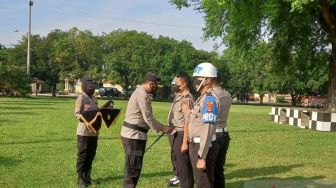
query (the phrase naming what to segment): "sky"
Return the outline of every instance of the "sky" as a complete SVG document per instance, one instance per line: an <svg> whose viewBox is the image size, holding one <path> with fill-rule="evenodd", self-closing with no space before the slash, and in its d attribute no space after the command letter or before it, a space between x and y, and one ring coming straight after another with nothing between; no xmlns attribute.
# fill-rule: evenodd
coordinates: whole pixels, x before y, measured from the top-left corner
<svg viewBox="0 0 336 188"><path fill-rule="evenodd" d="M161 35L170 37L180 41L186 40L192 43L195 48L210 51L214 50L213 47L219 40L215 41L211 39L204 42L202 29L204 26L203 15L192 8L185 8L179 10L169 3L169 0L98 0L94 1L82 0L33 0L31 26L32 34L39 34L43 37L52 30L59 29L66 31L73 27L77 27L81 30L90 30L96 35L102 34L103 32L107 33L120 28L126 30L135 30L145 32L156 37ZM8 47L15 45L28 31L29 15L29 0L0 0L0 43ZM221 49L215 50L220 53Z"/></svg>

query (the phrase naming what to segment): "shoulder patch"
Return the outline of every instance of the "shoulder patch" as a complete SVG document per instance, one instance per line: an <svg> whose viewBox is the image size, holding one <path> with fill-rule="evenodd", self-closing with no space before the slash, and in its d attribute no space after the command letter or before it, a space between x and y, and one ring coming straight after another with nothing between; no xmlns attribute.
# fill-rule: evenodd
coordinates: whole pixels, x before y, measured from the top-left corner
<svg viewBox="0 0 336 188"><path fill-rule="evenodd" d="M217 118L218 113L218 109L215 96L211 95L206 95L203 103L202 114L202 122L205 123L215 123Z"/></svg>

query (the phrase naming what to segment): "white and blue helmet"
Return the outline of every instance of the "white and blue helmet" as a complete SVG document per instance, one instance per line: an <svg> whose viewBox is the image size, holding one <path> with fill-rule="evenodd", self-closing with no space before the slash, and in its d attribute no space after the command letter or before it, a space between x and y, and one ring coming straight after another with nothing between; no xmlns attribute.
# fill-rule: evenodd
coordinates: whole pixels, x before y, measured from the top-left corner
<svg viewBox="0 0 336 188"><path fill-rule="evenodd" d="M202 63L196 66L196 68L195 68L193 73L193 77L217 77L218 69L212 64L207 62L203 62L205 63Z"/></svg>
<svg viewBox="0 0 336 188"><path fill-rule="evenodd" d="M174 77L171 83L172 85L176 84L176 81L177 77Z"/></svg>

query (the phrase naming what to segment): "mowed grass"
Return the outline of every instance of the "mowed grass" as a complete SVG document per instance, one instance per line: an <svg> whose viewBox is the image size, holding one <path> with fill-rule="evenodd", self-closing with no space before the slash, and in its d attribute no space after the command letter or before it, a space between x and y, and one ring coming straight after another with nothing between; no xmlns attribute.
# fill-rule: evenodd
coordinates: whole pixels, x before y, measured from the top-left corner
<svg viewBox="0 0 336 188"><path fill-rule="evenodd" d="M73 117L75 99L71 98L0 98L0 187L76 187L76 132L77 122ZM226 167L227 187L243 187L246 180L268 180L272 179L291 180L335 180L336 174L336 134L319 132L271 123L269 115L270 107L242 105L232 105L229 117L229 127L232 140L229 148ZM124 154L119 133L124 117L127 101L117 100L115 106L122 109L122 113L115 125L109 129L101 127L97 152L93 167L93 176L102 183L96 187L122 187L123 178ZM172 177L172 169L170 159L170 149L167 137L164 137L146 153L143 168L138 187L152 188L165 187L165 180ZM153 109L158 120L166 124L170 103L162 102L153 102ZM153 142L157 136L150 132L147 146ZM107 101L99 99L99 104L103 105Z"/></svg>

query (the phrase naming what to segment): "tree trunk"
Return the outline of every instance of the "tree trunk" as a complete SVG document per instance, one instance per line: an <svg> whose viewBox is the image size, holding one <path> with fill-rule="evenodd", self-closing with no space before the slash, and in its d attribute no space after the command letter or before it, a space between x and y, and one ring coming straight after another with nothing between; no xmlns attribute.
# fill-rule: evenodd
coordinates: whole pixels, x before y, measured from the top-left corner
<svg viewBox="0 0 336 188"><path fill-rule="evenodd" d="M291 100L291 104L292 106L296 106L297 102L297 96L299 95L294 92L290 92Z"/></svg>
<svg viewBox="0 0 336 188"><path fill-rule="evenodd" d="M124 98L127 99L129 98L129 94L128 90L129 86L129 81L127 75L125 75L124 79L125 77L125 83L123 84L125 84L124 88L125 86L124 91L125 89L125 94Z"/></svg>
<svg viewBox="0 0 336 188"><path fill-rule="evenodd" d="M56 97L56 84L53 84L52 87L52 97Z"/></svg>
<svg viewBox="0 0 336 188"><path fill-rule="evenodd" d="M260 97L260 104L264 104L263 103L264 94L261 94Z"/></svg>
<svg viewBox="0 0 336 188"><path fill-rule="evenodd" d="M323 23L326 29L325 29L330 35L332 48L331 53L329 67L329 84L328 93L327 110L334 112L336 112L336 14L331 7L330 8L331 4L328 0L320 0L321 13L324 23Z"/></svg>
<svg viewBox="0 0 336 188"><path fill-rule="evenodd" d="M334 43L332 46L332 52L330 60L329 69L329 82L328 95L328 99L327 110L329 110L333 112L336 112L336 46Z"/></svg>
<svg viewBox="0 0 336 188"><path fill-rule="evenodd" d="M35 89L35 95L36 97L39 92L38 89L39 91L39 81L36 81L35 84L36 84Z"/></svg>
<svg viewBox="0 0 336 188"><path fill-rule="evenodd" d="M128 89L129 85L125 84L125 89L124 90L125 92L124 99L128 99L129 97L129 90Z"/></svg>

